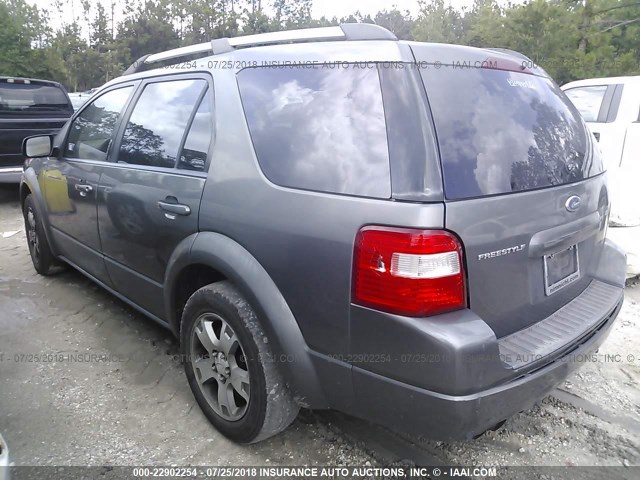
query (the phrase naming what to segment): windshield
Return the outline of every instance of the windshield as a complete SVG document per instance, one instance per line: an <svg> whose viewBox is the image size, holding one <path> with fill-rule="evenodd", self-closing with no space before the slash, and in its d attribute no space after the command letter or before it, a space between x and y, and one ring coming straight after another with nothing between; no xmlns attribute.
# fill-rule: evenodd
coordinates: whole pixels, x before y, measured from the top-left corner
<svg viewBox="0 0 640 480"><path fill-rule="evenodd" d="M64 92L60 87L55 86L38 84L4 83L0 83L0 112L18 112L31 113L41 111L45 111L68 112L72 109Z"/></svg>
<svg viewBox="0 0 640 480"><path fill-rule="evenodd" d="M602 166L599 155L593 154L586 127L576 109L553 82L546 78L525 73L493 69L477 68L466 69L444 66L444 68L421 70L435 122L440 150L447 199L459 199L536 189L579 181L602 172Z"/></svg>

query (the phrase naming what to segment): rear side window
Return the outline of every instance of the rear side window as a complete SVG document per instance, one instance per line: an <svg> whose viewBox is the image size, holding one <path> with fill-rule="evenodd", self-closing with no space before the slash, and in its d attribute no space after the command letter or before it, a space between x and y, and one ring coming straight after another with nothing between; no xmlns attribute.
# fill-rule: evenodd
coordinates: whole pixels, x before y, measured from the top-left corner
<svg viewBox="0 0 640 480"><path fill-rule="evenodd" d="M179 150L190 120L203 91L207 86L207 81L199 79L153 83L146 86L133 109L122 138L118 161L133 164L171 168L175 167Z"/></svg>
<svg viewBox="0 0 640 480"><path fill-rule="evenodd" d="M444 67L437 69L421 69L433 115L440 149L446 198L457 199L507 193L541 188L579 181L602 172L600 157L593 154L586 127L577 110L552 81L546 78L523 73L493 69Z"/></svg>
<svg viewBox="0 0 640 480"><path fill-rule="evenodd" d="M607 90L607 86L590 86L588 87L578 87L569 89L565 91L566 94L579 111L586 122L597 122L602 103Z"/></svg>
<svg viewBox="0 0 640 480"><path fill-rule="evenodd" d="M238 83L249 128L259 163L264 173L273 183L283 186L316 191L382 198L389 198L391 193L388 145L380 82L377 69L341 65L340 68L264 67L245 69L238 74Z"/></svg>
<svg viewBox="0 0 640 480"><path fill-rule="evenodd" d="M73 110L65 93L60 87L35 83L26 84L24 83L8 83L5 81L0 82L0 113L32 113L41 112L62 113L62 112L70 114Z"/></svg>

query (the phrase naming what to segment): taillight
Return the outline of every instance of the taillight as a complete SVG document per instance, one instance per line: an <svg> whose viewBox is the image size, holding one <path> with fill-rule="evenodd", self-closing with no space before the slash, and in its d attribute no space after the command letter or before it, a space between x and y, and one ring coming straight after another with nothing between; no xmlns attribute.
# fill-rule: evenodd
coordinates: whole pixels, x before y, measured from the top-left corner
<svg viewBox="0 0 640 480"><path fill-rule="evenodd" d="M466 306L466 298L462 247L459 241L454 235L442 230L420 230L369 226L361 229L356 236L354 256L353 289L353 303L388 312L409 316L427 316L463 308Z"/></svg>

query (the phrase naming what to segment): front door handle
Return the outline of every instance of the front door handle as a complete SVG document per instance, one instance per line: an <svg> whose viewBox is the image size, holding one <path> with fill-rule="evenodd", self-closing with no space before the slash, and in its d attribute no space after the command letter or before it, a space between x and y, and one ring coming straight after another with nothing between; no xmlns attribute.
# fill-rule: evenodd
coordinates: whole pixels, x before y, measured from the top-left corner
<svg viewBox="0 0 640 480"><path fill-rule="evenodd" d="M80 196L85 197L87 196L87 194L93 191L93 187L91 185L87 184L76 184L75 186L75 190L79 192Z"/></svg>
<svg viewBox="0 0 640 480"><path fill-rule="evenodd" d="M164 201L158 201L158 207L163 210L172 214L175 214L185 216L189 215L192 212L189 206L184 204L172 203Z"/></svg>

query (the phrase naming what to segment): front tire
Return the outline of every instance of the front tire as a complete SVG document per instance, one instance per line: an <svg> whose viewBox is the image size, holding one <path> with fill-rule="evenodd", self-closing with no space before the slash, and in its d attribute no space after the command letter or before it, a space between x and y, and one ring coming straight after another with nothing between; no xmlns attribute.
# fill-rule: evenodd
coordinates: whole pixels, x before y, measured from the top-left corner
<svg viewBox="0 0 640 480"><path fill-rule="evenodd" d="M254 443L270 437L285 429L296 417L299 410L273 359L266 335L250 305L230 282L225 281L208 285L195 292L189 299L182 315L181 340L186 375L194 395L203 412L211 422L223 435L238 443Z"/></svg>
<svg viewBox="0 0 640 480"><path fill-rule="evenodd" d="M45 234L42 222L37 213L35 205L35 201L32 194L28 194L24 201L23 212L25 223L25 227L30 255L35 269L39 274L47 276L51 274L54 267L58 265L54 256L52 253Z"/></svg>

